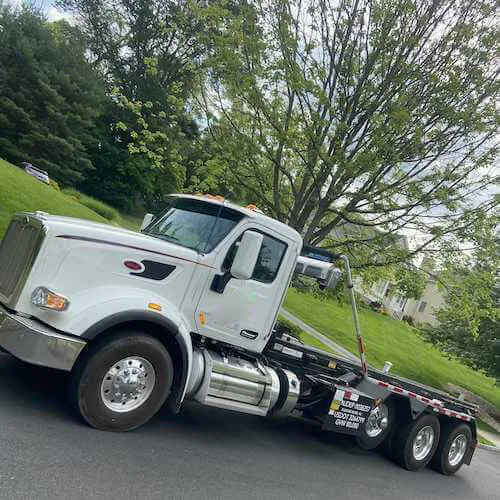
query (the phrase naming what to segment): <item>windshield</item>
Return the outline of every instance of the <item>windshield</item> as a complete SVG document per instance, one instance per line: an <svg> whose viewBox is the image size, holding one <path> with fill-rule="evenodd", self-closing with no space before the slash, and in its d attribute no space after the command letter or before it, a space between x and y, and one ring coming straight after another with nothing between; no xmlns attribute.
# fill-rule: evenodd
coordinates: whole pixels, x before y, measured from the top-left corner
<svg viewBox="0 0 500 500"><path fill-rule="evenodd" d="M201 253L207 253L214 249L236 225L243 218L243 214L223 206L198 200L183 198L172 198L167 207L143 232L149 235L193 249Z"/></svg>

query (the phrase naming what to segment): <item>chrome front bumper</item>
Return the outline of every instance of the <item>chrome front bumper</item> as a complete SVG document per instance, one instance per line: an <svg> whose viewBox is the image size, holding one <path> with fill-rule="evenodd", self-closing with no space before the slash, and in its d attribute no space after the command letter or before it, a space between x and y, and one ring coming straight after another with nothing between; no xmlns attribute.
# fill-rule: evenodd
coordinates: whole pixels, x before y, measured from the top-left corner
<svg viewBox="0 0 500 500"><path fill-rule="evenodd" d="M71 370L78 356L87 343L83 340L62 334L56 331L34 319L22 317L8 312L0 303L0 347L14 356L29 363L67 371Z"/></svg>

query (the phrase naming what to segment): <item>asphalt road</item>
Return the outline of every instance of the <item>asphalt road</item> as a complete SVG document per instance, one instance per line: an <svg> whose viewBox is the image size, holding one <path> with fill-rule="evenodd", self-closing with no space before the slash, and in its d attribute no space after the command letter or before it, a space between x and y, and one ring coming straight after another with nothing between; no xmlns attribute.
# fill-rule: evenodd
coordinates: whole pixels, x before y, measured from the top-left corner
<svg viewBox="0 0 500 500"><path fill-rule="evenodd" d="M304 499L308 498L431 499L496 499L500 490L500 454L478 450L471 466L465 467L454 477L444 477L428 469L415 473L405 471L378 454L360 451L348 438L322 433L311 424L295 419L264 419L190 404L177 416L164 411L143 428L131 433L109 433L96 431L84 425L69 412L65 397L66 378L64 374L23 364L0 353L0 498L4 499L185 498L215 499L264 498Z"/></svg>

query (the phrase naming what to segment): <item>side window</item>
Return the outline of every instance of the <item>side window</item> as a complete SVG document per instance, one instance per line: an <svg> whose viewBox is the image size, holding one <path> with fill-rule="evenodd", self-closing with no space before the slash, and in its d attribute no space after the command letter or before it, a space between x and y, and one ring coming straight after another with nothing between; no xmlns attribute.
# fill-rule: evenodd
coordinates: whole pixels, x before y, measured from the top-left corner
<svg viewBox="0 0 500 500"><path fill-rule="evenodd" d="M271 283L277 275L280 265L286 249L287 245L281 241L267 235L264 235L262 246L253 272L252 279L266 283Z"/></svg>
<svg viewBox="0 0 500 500"><path fill-rule="evenodd" d="M254 270L253 274L251 279L266 283L271 283L275 278L279 270L281 262L285 253L287 247L286 243L263 233L263 242L261 248ZM228 271L232 264L238 246L241 238L241 235L230 248L224 260L222 267L222 271Z"/></svg>

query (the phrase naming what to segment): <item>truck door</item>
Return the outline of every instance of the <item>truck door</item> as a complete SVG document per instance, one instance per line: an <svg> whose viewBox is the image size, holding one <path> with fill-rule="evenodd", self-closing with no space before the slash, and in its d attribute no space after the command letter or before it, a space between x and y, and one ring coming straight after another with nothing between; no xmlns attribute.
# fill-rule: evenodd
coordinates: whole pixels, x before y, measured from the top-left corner
<svg viewBox="0 0 500 500"><path fill-rule="evenodd" d="M260 351L264 346L289 282L289 277L296 258L292 242L281 236L258 229L263 235L263 241L252 277L248 280L230 279L222 291L214 291L213 283L216 275L221 276L230 269L239 242L245 230L256 230L256 228L246 227L220 252L214 271L210 273L206 288L202 294L197 309L195 319L199 334L256 351Z"/></svg>

